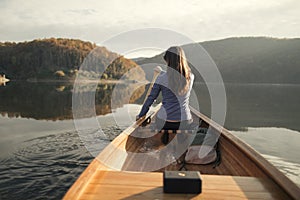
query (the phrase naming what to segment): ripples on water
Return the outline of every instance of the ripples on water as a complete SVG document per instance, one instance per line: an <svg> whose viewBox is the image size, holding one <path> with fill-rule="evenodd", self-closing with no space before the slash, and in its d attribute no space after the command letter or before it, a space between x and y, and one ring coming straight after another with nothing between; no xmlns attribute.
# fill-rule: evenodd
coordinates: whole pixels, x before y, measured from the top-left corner
<svg viewBox="0 0 300 200"><path fill-rule="evenodd" d="M281 158L274 156L263 154L264 157L269 161L276 167L281 171L289 178L294 182L300 187L300 176L299 178L300 170L300 164L298 163L289 162Z"/></svg>
<svg viewBox="0 0 300 200"><path fill-rule="evenodd" d="M0 167L0 199L61 199L68 189L78 177L82 171L86 168L93 158L81 141L76 131L72 132L69 132L36 138L22 142L21 146L17 147L15 151L1 156ZM122 130L116 127L112 127L105 131L113 134L109 136L110 139L119 134ZM109 143L109 140L99 140L101 146Z"/></svg>

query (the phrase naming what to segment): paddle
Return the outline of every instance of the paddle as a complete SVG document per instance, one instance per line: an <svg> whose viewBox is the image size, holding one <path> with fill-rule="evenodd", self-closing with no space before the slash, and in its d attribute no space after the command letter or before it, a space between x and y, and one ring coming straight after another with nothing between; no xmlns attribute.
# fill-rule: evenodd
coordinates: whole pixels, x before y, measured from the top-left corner
<svg viewBox="0 0 300 200"><path fill-rule="evenodd" d="M149 95L152 88L158 76L162 70L162 68L160 66L156 66L154 69L153 79L152 80L149 88L148 89L148 90L143 103L144 104L147 99L148 95Z"/></svg>
<svg viewBox="0 0 300 200"><path fill-rule="evenodd" d="M155 82L158 76L162 70L163 69L159 66L156 66L154 69L154 71L153 78L146 94L145 98L143 102L143 104L146 102L147 98L148 97ZM139 118L138 119L138 115L136 119L138 124L142 123L144 120L146 115L144 116L143 116ZM146 119L145 121L147 121Z"/></svg>

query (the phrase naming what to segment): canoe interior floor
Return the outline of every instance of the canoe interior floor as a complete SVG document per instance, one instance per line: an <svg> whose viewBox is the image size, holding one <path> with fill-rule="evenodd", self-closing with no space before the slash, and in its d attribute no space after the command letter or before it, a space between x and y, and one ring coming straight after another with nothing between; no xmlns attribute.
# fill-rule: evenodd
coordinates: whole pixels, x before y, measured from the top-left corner
<svg viewBox="0 0 300 200"><path fill-rule="evenodd" d="M134 154L128 154L123 166L122 170L127 171L153 171L153 163L161 163L161 158L155 157L146 157L142 159L138 155L133 153L139 153L154 152L162 149L166 147L161 141L162 133L152 132L149 125L145 127L140 127L135 130L134 134L129 135L127 139L125 147L127 152L130 152ZM243 170L240 169L244 166L239 166L238 161L233 159L229 158L232 163L228 163L227 155L223 154L225 155L225 161L223 158L220 166L215 167L214 164L201 165L189 164L185 164L185 170L192 171L199 171L203 174L226 175L234 175L251 176L251 174L248 174ZM166 166L156 168L155 171L178 170L182 167L184 159L185 154L183 154L175 160L170 164ZM169 133L169 142L176 137L176 133ZM224 151L224 152L228 151L221 146L221 152ZM144 137L150 135L152 136L147 138ZM152 167L151 169L146 167Z"/></svg>
<svg viewBox="0 0 300 200"><path fill-rule="evenodd" d="M175 155L176 159L170 164L162 167L158 166L155 170L153 170L153 163L160 163L168 156L166 154L163 158L153 154L154 156L141 157L141 155L137 155L137 153L154 152L162 149L166 147L161 141L163 133L159 132L153 132L151 126L155 126L155 119L153 119L151 124L143 127L138 127L126 140L126 144L125 146L126 152L131 152L134 154L128 154L123 166L121 170L127 171L155 171L176 170L181 169L185 154L184 152L180 157ZM219 138L219 149L221 153L221 163L216 168L214 163L205 165L185 164L185 169L189 171L199 171L203 174L225 175L238 176L243 176L266 177L265 173L250 159L244 155L244 154L221 135ZM169 143L178 135L183 133L169 133ZM201 127L207 128L208 124L202 122ZM199 124L195 123L192 126L199 126ZM200 121L195 118L194 122Z"/></svg>
<svg viewBox="0 0 300 200"><path fill-rule="evenodd" d="M126 161L124 162L122 170L127 171L153 171L153 163L159 163L161 162L156 160L162 158L152 158L140 159L138 155L134 153L140 153L153 152L162 149L166 147L161 141L161 136L162 138L163 133L159 132L153 132L153 128L150 127L155 125L155 118L153 118L151 124L143 127L139 127L132 133L128 136L125 147L127 153L128 151L129 153L127 156ZM226 173L223 168L214 168L214 164L201 165L185 164L186 171L187 170L199 171L204 174L226 174L231 175L231 173ZM170 164L154 170L157 171L174 170L178 170L182 167L182 163L185 154L183 154L173 162ZM176 133L169 133L169 143L176 137ZM148 170L147 166L152 165L152 169ZM202 124L202 126L207 127L207 124ZM194 123L193 127L194 126L198 126L198 124ZM131 156L129 152L133 153L133 154ZM194 119L195 122L197 121Z"/></svg>

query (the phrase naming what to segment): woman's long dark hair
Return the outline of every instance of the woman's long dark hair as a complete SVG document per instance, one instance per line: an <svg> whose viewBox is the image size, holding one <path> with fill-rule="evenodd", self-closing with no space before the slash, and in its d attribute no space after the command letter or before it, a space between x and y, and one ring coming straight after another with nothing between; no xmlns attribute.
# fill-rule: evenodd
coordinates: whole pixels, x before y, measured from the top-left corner
<svg viewBox="0 0 300 200"><path fill-rule="evenodd" d="M180 95L186 94L189 89L190 81L190 75L191 71L189 66L188 65L184 52L182 48L177 46L173 46L175 47L170 47L166 52L164 56L164 59L167 63L168 67L167 71L168 77L168 87L174 92L178 92L179 96Z"/></svg>

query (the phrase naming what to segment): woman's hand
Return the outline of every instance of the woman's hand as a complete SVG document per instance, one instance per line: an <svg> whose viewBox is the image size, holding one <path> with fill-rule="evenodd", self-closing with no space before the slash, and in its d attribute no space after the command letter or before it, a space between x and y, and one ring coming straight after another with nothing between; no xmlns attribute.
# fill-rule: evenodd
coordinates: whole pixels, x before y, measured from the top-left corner
<svg viewBox="0 0 300 200"><path fill-rule="evenodd" d="M136 121L138 121L140 118L138 114L136 117Z"/></svg>

